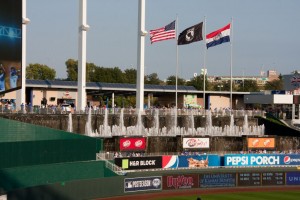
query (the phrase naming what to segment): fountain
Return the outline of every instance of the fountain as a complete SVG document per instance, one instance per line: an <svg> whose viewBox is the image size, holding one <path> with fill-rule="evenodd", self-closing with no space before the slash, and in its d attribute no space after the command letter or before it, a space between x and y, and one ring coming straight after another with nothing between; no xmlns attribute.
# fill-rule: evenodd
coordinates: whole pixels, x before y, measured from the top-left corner
<svg viewBox="0 0 300 200"><path fill-rule="evenodd" d="M160 127L160 123L159 119L160 117L158 109L153 112L149 112L148 115L153 115L149 118L154 120L152 122L152 127L146 128L143 123L143 116L141 111L136 112L136 124L132 126L125 126L124 119L124 111L122 108L120 114L119 123L114 125L109 125L108 121L109 117L108 110L105 108L103 124L99 126L99 129L94 131L92 129L92 123L91 110L89 110L87 121L86 123L85 134L92 137L102 137L125 136L162 136L167 137L179 135L184 136L184 135L195 136L209 136L213 137L218 136L240 137L243 135L255 135L260 136L264 135L264 125L258 126L254 125L249 127L248 122L248 116L244 114L244 122L242 127L234 125L234 117L232 113L230 116L230 120L228 125L218 126L213 126L212 119L212 114L210 110L207 110L205 114L206 119L206 123L205 127L195 127L195 117L193 111L194 110L190 110L184 115L186 120L186 127L179 127L177 124L177 110L173 109L168 112L164 112L164 118L169 120L169 125L167 126ZM226 116L218 116L218 118L222 118L226 119Z"/></svg>
<svg viewBox="0 0 300 200"><path fill-rule="evenodd" d="M91 108L89 108L87 121L85 127L85 135L93 137L91 136L93 136L92 132L91 117Z"/></svg>
<svg viewBox="0 0 300 200"><path fill-rule="evenodd" d="M73 132L73 126L72 117L72 113L69 113L68 118L68 127L67 131L69 132Z"/></svg>
<svg viewBox="0 0 300 200"><path fill-rule="evenodd" d="M244 118L243 131L244 136L245 135L249 135L249 131L248 118L247 113L245 116L244 114Z"/></svg>

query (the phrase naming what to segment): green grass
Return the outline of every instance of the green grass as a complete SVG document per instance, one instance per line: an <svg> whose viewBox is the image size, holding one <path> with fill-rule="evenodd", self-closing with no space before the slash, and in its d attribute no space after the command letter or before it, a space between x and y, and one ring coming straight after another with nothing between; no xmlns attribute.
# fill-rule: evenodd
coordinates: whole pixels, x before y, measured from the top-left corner
<svg viewBox="0 0 300 200"><path fill-rule="evenodd" d="M201 200L299 200L300 198L300 191L273 191L271 192L245 192L235 193L211 194L207 194L199 195L201 198ZM198 196L194 195L190 196L182 196L163 198L159 198L155 200L196 200Z"/></svg>

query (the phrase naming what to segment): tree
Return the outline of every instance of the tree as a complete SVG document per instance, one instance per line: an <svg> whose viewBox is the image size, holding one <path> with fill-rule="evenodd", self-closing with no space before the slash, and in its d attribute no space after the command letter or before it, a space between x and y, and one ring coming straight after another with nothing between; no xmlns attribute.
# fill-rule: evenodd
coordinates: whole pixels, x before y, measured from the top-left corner
<svg viewBox="0 0 300 200"><path fill-rule="evenodd" d="M192 86L193 86L198 90L203 90L204 83L203 78L204 80L204 76L202 75L194 77L187 83L187 85ZM206 76L205 83L205 87L206 91L210 86L210 83L208 81Z"/></svg>
<svg viewBox="0 0 300 200"><path fill-rule="evenodd" d="M77 81L78 79L78 62L72 59L68 59L65 64L66 64L67 70L67 80L72 81Z"/></svg>
<svg viewBox="0 0 300 200"><path fill-rule="evenodd" d="M29 64L26 69L26 79L43 80L54 80L56 76L56 71L53 69L47 66L48 65L39 64L35 63L37 64Z"/></svg>
<svg viewBox="0 0 300 200"><path fill-rule="evenodd" d="M265 90L283 90L283 81L281 73L278 78L279 78L279 79L271 81L268 81L265 86Z"/></svg>
<svg viewBox="0 0 300 200"><path fill-rule="evenodd" d="M136 84L137 74L137 70L132 68L131 69L127 69L124 71L125 75L124 73L126 81L124 82L132 84Z"/></svg>
<svg viewBox="0 0 300 200"><path fill-rule="evenodd" d="M86 81L89 82L97 82L97 76L96 78L95 73L97 66L93 63L87 63L86 66Z"/></svg>
<svg viewBox="0 0 300 200"><path fill-rule="evenodd" d="M169 76L167 79L166 84L169 85L176 85L176 76L172 75L173 76ZM177 80L177 85L185 85L186 81L183 79L178 77Z"/></svg>
<svg viewBox="0 0 300 200"><path fill-rule="evenodd" d="M98 82L115 83L125 83L125 78L123 72L117 67L112 68L96 67L95 70L95 72L93 73L95 77L95 79L93 79L93 81Z"/></svg>
<svg viewBox="0 0 300 200"><path fill-rule="evenodd" d="M239 90L238 91L253 92L258 92L259 90L259 88L256 81L254 80L244 80L243 86L240 86Z"/></svg>
<svg viewBox="0 0 300 200"><path fill-rule="evenodd" d="M157 85L161 84L162 81L160 80L157 74L158 73L152 73L152 74L145 76L145 84Z"/></svg>

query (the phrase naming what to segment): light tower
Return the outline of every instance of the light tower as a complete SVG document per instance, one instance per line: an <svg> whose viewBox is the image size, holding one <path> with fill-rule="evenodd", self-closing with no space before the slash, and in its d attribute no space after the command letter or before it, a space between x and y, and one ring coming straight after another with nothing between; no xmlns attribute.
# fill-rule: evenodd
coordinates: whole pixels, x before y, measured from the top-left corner
<svg viewBox="0 0 300 200"><path fill-rule="evenodd" d="M21 89L16 91L16 108L17 108L22 104L26 105L25 104L25 100L26 82L26 59L27 55L26 46L26 28L27 24L31 21L27 18L26 13L26 0L22 0L22 60L21 81L22 81L21 85Z"/></svg>
<svg viewBox="0 0 300 200"><path fill-rule="evenodd" d="M145 47L145 36L147 35L147 31L145 29L145 0L139 0L138 11L138 33L137 52L137 86L136 91L137 89L136 98L136 108L140 110L141 111L143 110L144 100L144 65L145 59L144 61Z"/></svg>
<svg viewBox="0 0 300 200"><path fill-rule="evenodd" d="M80 111L84 110L86 105L86 32L88 31L89 27L86 22L87 14L86 9L87 11L87 0L79 0L79 35L78 56L78 94L77 101L78 99L77 108Z"/></svg>

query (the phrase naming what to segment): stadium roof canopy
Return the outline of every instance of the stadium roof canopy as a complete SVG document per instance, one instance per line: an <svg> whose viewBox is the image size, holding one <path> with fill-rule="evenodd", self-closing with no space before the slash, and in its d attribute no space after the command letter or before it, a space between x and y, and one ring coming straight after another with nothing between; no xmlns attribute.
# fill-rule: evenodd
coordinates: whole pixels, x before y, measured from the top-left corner
<svg viewBox="0 0 300 200"><path fill-rule="evenodd" d="M110 93L114 92L115 93L125 94L136 93L136 84L118 83L113 83L91 82L86 82L86 89L88 94L105 93ZM77 81L73 81L51 80L32 80L26 79L26 87L36 88L68 89L72 89L76 90L78 87ZM176 85L150 85L144 84L144 93L154 93L158 95L160 93L172 93L176 92ZM203 93L203 91L198 91L195 87L191 86L187 86L177 85L177 93L192 94ZM218 94L222 93L223 94L229 94L229 91L205 91L211 94L215 93ZM251 92L231 92L234 94L248 94Z"/></svg>

